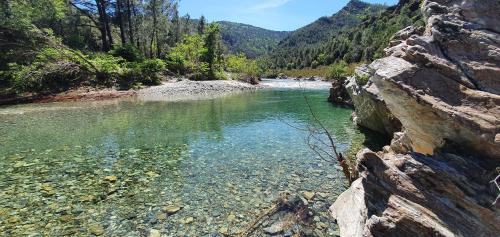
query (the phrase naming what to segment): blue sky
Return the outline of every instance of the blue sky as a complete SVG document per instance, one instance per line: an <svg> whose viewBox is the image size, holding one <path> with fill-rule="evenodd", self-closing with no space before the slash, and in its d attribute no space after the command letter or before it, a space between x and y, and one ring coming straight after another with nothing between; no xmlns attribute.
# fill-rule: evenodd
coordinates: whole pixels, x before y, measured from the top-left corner
<svg viewBox="0 0 500 237"><path fill-rule="evenodd" d="M198 18L204 14L208 21L217 21L224 20L248 24L274 30L295 30L312 22L322 16L329 16L338 11L350 1L348 0L180 0L180 13L183 14L189 13L192 18ZM363 0L366 2L392 5L396 4L399 0Z"/></svg>

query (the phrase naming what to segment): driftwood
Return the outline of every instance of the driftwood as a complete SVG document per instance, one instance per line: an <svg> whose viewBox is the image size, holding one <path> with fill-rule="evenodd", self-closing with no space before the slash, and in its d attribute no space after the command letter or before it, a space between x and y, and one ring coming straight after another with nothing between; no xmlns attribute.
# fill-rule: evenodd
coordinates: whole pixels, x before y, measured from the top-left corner
<svg viewBox="0 0 500 237"><path fill-rule="evenodd" d="M240 233L239 237L246 237L251 235L255 230L261 226L264 220L283 210L286 210L290 212L294 213L297 219L305 219L307 216L308 205L304 203L300 197L296 195L292 195L288 193L280 193L278 199L268 208L264 211L256 218Z"/></svg>

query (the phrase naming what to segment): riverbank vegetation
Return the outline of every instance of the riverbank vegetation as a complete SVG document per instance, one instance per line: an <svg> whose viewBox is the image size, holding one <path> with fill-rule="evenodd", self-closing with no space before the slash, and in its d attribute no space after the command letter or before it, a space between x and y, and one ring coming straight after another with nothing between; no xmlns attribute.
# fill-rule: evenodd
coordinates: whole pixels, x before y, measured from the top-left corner
<svg viewBox="0 0 500 237"><path fill-rule="evenodd" d="M356 65L379 58L394 32L409 25L421 25L421 16L418 10L419 0L402 1L394 7L375 5L353 0L342 10L330 17L325 17L294 32L275 32L240 24L234 24L229 22L207 23L203 16L199 20L191 19L189 15L180 16L178 10L178 0L149 0L145 1L127 0L9 0L0 3L0 97L9 97L18 95L55 93L79 87L114 88L125 90L142 86L158 85L166 77L183 77L195 80L237 79L255 84L261 76L274 77L284 76L298 78L320 77L328 79L352 75Z"/></svg>
<svg viewBox="0 0 500 237"><path fill-rule="evenodd" d="M115 87L119 89L128 89L143 85L157 85L167 76L182 76L197 80L205 80L228 79L224 70L230 58L227 54L221 39L220 25L216 24L207 24L203 17L195 22L188 16L180 17L178 11L178 0L153 0L145 1L123 0L112 1L102 0L42 0L38 1L28 0L10 1L0 3L0 96L10 96L31 93L55 93L82 86L101 87ZM238 73L238 79L246 79L246 73L251 74L247 77L255 77L255 71L245 67L230 68L234 73ZM258 65L245 58L245 65Z"/></svg>

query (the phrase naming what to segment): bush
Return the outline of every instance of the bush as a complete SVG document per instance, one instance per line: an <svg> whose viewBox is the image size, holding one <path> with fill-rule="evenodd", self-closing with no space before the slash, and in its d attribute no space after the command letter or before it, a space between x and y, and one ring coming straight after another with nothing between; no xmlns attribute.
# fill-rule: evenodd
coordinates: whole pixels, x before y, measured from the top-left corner
<svg viewBox="0 0 500 237"><path fill-rule="evenodd" d="M140 63L132 62L125 65L117 79L116 83L120 89L125 90L135 87L141 84L144 85L159 85L161 82L161 73L165 71L166 67L164 61L157 59L150 59Z"/></svg>
<svg viewBox="0 0 500 237"><path fill-rule="evenodd" d="M187 73L188 69L187 67L187 63L185 58L179 54L174 53L170 53L172 54L167 55L166 62L166 68L170 71L179 75Z"/></svg>
<svg viewBox="0 0 500 237"><path fill-rule="evenodd" d="M149 59L139 64L139 69L142 75L142 79L140 81L142 84L147 85L157 85L161 84L161 78L160 73L164 72L166 70L166 66L164 62L162 60L156 59Z"/></svg>
<svg viewBox="0 0 500 237"><path fill-rule="evenodd" d="M311 67L312 69L316 69L319 65L319 62L315 60L311 62Z"/></svg>
<svg viewBox="0 0 500 237"><path fill-rule="evenodd" d="M115 57L111 55L105 54L95 54L90 61L99 71L96 75L95 80L93 80L93 85L100 85L109 87L113 85L117 81L119 77L122 72L123 65L126 61L120 57Z"/></svg>
<svg viewBox="0 0 500 237"><path fill-rule="evenodd" d="M336 79L347 76L348 66L348 64L344 61L340 61L340 62L333 64L330 66L326 76L327 79Z"/></svg>
<svg viewBox="0 0 500 237"><path fill-rule="evenodd" d="M362 86L366 85L368 82L370 78L370 75L369 74L365 74L359 75L361 74L356 74L355 77L355 79L357 83L358 84Z"/></svg>
<svg viewBox="0 0 500 237"><path fill-rule="evenodd" d="M86 82L88 82L91 77L91 73L80 65L73 62L61 61L42 64L32 64L28 66L15 66L13 76L13 88L19 93L27 92L48 93L60 92L80 86Z"/></svg>
<svg viewBox="0 0 500 237"><path fill-rule="evenodd" d="M10 82L8 84L18 93L30 92L39 93L48 93L59 92L74 88L90 81L92 74L88 68L86 63L74 53L64 49L57 49L48 47L40 50L29 64L25 65L18 63L12 63L8 64L8 71L2 73L9 77Z"/></svg>
<svg viewBox="0 0 500 237"><path fill-rule="evenodd" d="M110 54L116 57L120 57L124 59L129 62L141 62L145 59L141 53L134 45L130 44L126 44L124 45L116 46L112 51L111 49Z"/></svg>
<svg viewBox="0 0 500 237"><path fill-rule="evenodd" d="M239 55L229 55L226 59L226 63L225 67L228 72L239 73L243 72L243 71L249 60L247 60L246 56L242 54L237 54Z"/></svg>
<svg viewBox="0 0 500 237"><path fill-rule="evenodd" d="M116 83L119 89L123 90L127 90L139 85L138 81L140 80L141 76L140 70L137 69L137 67L126 67L122 72L118 78L117 77Z"/></svg>

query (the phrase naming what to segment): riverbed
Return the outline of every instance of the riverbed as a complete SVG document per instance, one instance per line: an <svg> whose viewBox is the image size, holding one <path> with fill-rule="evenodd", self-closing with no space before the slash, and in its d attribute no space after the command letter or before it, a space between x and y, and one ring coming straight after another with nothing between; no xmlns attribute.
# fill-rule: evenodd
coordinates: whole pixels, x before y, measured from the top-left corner
<svg viewBox="0 0 500 237"><path fill-rule="evenodd" d="M136 98L109 101L33 104L0 108L0 228L0 235L58 236L62 235L83 236L93 235L114 236L147 236L152 232L170 236L211 236L236 235L264 210L273 203L280 192L301 193L305 191L315 193L314 208L318 231L327 236L338 235L336 223L328 216L328 207L345 188L346 182L337 166L321 161L305 142L308 132L301 129L311 124L311 116L305 102L305 96L317 115L333 133L338 147L343 152L361 143L364 137L350 121L351 110L334 106L327 102L328 88L307 88L299 87L275 87L217 97L185 101L147 101ZM263 232L257 232L255 236L264 236Z"/></svg>

